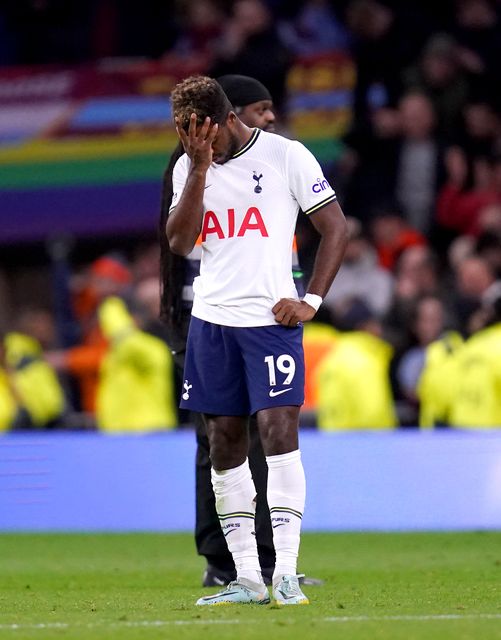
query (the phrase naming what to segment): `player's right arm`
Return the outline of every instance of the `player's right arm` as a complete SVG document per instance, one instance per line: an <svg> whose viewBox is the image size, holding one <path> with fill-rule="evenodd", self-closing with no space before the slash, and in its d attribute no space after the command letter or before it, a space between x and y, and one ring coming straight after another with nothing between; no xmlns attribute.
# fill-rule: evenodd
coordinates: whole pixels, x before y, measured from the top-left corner
<svg viewBox="0 0 501 640"><path fill-rule="evenodd" d="M166 232L171 251L176 254L186 256L192 251L201 229L203 213L203 197L207 171L212 161L212 144L217 134L218 124L211 125L210 117L206 119L197 132L196 119L196 114L192 113L187 134L176 120L176 128L178 135L191 162L182 194L169 215L166 225Z"/></svg>

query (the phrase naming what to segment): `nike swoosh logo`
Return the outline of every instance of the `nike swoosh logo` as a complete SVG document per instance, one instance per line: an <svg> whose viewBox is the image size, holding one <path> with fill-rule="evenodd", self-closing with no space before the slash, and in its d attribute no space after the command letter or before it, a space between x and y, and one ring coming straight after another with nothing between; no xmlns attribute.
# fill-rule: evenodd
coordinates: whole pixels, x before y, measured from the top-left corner
<svg viewBox="0 0 501 640"><path fill-rule="evenodd" d="M224 532L224 536L227 537L230 533L235 531L237 529L232 528L232 529L227 530L229 531Z"/></svg>
<svg viewBox="0 0 501 640"><path fill-rule="evenodd" d="M208 596L204 597L204 600L207 601L220 597L221 594L216 594L213 596ZM236 594L239 592L225 592L224 595L227 596Z"/></svg>
<svg viewBox="0 0 501 640"><path fill-rule="evenodd" d="M204 190L207 189L213 185L208 185L204 187Z"/></svg>
<svg viewBox="0 0 501 640"><path fill-rule="evenodd" d="M269 392L269 397L271 397L272 398L292 390L292 388L289 388L281 390L277 391L271 390Z"/></svg>
<svg viewBox="0 0 501 640"><path fill-rule="evenodd" d="M280 594L285 598L283 599L291 599L295 597L295 595L289 595L285 593L281 590L278 590Z"/></svg>
<svg viewBox="0 0 501 640"><path fill-rule="evenodd" d="M284 523L278 523L280 524L272 525L272 527L273 529L279 527L279 526L283 526L286 524Z"/></svg>

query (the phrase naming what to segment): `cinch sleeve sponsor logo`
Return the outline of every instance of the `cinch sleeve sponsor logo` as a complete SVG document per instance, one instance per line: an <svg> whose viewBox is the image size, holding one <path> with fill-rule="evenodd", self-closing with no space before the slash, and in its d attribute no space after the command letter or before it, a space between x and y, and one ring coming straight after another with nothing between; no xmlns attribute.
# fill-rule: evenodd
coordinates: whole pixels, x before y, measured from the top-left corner
<svg viewBox="0 0 501 640"><path fill-rule="evenodd" d="M330 188L330 184L328 182L325 178L318 178L316 182L312 185L312 191L317 194L318 193L327 189Z"/></svg>

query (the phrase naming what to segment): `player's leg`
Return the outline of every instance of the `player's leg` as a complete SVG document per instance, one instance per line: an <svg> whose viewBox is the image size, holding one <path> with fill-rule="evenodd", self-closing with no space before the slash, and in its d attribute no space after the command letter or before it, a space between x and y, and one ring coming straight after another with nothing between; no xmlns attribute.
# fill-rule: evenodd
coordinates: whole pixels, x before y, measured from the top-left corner
<svg viewBox="0 0 501 640"><path fill-rule="evenodd" d="M255 534L255 502L256 492L247 457L248 447L247 417L206 416L212 466L212 482L215 498L216 509L227 545L235 563L238 578L244 577L255 582L261 582L261 577Z"/></svg>
<svg viewBox="0 0 501 640"><path fill-rule="evenodd" d="M218 604L230 602L268 602L269 596L261 577L254 528L256 494L247 459L248 442L247 419L249 412L249 402L242 358L231 328L216 325L192 318L187 344L183 400L180 406L205 413L212 468L211 473L217 512L228 547L233 557L237 571L237 586L233 583L222 593L200 599L197 604Z"/></svg>
<svg viewBox="0 0 501 640"><path fill-rule="evenodd" d="M267 501L267 485L268 469L255 416L249 420L249 463L256 490L256 537L261 570L265 584L271 584L272 577L275 564L275 554L269 508Z"/></svg>
<svg viewBox="0 0 501 640"><path fill-rule="evenodd" d="M216 511L214 494L211 479L211 466L209 444L206 428L202 415L195 413L196 437L197 448L196 455L196 513L195 538L198 554L205 557L207 561L207 567L204 573L203 586L224 586L236 578L235 566L224 537Z"/></svg>
<svg viewBox="0 0 501 640"><path fill-rule="evenodd" d="M299 547L301 522L305 503L305 479L298 442L299 409L304 399L304 361L302 345L302 327L288 328L276 326L245 330L242 340L247 344L244 350L251 409L257 411L257 421L268 466L268 484L267 495L271 518L276 559L273 581L276 598L279 603L296 604L308 603L307 599L300 590L297 575L297 560ZM281 584L286 595L280 596L282 589Z"/></svg>
<svg viewBox="0 0 501 640"><path fill-rule="evenodd" d="M257 417L268 467L268 502L270 510L276 556L276 562L273 577L274 594L278 604L307 604L308 600L301 591L297 576L297 563L300 541L301 522L304 510L306 490L305 479L298 442L299 406L266 408L258 412Z"/></svg>
<svg viewBox="0 0 501 640"><path fill-rule="evenodd" d="M257 603L261 604L269 602L269 596L261 576L255 533L255 499L256 493L247 458L248 445L247 420L245 416L222 416L206 415L207 431L209 441L212 466L212 481L215 498L216 509L227 544L233 558L237 573L236 581L229 584L227 589L213 596L206 596L196 603L202 605L240 603Z"/></svg>

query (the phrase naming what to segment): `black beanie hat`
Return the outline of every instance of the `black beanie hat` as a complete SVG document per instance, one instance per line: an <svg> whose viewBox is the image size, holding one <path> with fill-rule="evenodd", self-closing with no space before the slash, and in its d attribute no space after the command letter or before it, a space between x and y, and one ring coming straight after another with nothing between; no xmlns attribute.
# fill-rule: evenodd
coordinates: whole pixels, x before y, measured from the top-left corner
<svg viewBox="0 0 501 640"><path fill-rule="evenodd" d="M220 77L216 79L223 89L229 100L234 107L244 107L250 104L264 100L272 101L271 95L267 88L260 82L254 78L248 76L231 74Z"/></svg>

